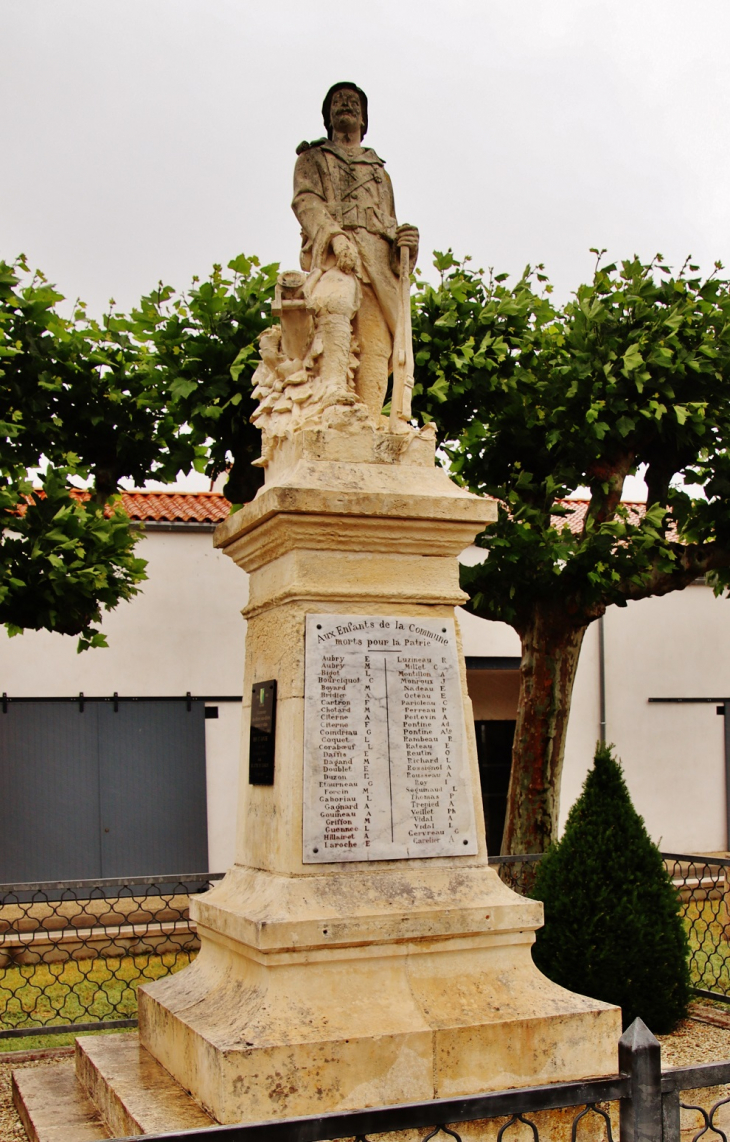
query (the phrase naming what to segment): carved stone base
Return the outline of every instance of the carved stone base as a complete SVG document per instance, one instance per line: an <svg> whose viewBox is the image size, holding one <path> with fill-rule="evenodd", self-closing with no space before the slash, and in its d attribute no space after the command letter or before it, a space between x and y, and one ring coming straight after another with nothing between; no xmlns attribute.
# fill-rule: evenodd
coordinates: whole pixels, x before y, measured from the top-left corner
<svg viewBox="0 0 730 1142"><path fill-rule="evenodd" d="M435 443L435 432L427 426L419 431L411 428L399 433L390 432L390 422L383 417L378 427L358 418L356 409L335 406L329 411L331 423L320 428L304 428L278 439L272 444L266 471L266 485L278 484L285 473L291 479L292 471L299 462L332 462L348 464L419 466L428 469L448 487L455 489L445 472L434 467Z"/></svg>
<svg viewBox="0 0 730 1142"><path fill-rule="evenodd" d="M140 1041L219 1122L253 1121L471 1094L484 1091L614 1072L621 1013L606 1004L571 994L541 976L531 961L530 947L541 918L541 904L516 897L490 869L410 868L290 878L234 867L223 882L193 904L203 949L192 967L140 989Z"/></svg>

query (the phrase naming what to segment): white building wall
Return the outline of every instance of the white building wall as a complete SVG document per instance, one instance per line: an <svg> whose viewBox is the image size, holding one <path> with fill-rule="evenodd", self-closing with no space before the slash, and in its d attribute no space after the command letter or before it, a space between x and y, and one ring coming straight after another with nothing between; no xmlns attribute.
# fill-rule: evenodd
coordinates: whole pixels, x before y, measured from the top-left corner
<svg viewBox="0 0 730 1142"><path fill-rule="evenodd" d="M468 657L475 656L521 657L521 641L515 630L506 623L490 621L479 618L460 608L456 608L461 634L464 654Z"/></svg>
<svg viewBox="0 0 730 1142"><path fill-rule="evenodd" d="M604 619L606 716L606 740L615 745L635 808L643 816L651 837L667 852L718 852L728 848L725 797L724 720L716 714L716 704L653 704L649 697L730 697L730 601L716 598L706 585L693 585L680 592L629 604L626 608L610 607ZM598 739L600 722L598 623L593 623L586 633L576 680L567 739L561 796L560 829L564 827L568 811L580 793Z"/></svg>
<svg viewBox="0 0 730 1142"><path fill-rule="evenodd" d="M241 694L244 662L245 622L239 614L248 597L248 577L228 558L213 548L211 532L189 530L163 531L150 527L136 549L148 562L148 578L137 597L104 614L102 628L110 646L76 653L77 638L30 630L11 639L0 634L0 691L15 697L63 697L82 691L87 695L178 696L186 694L220 696ZM222 871L233 863L240 741L240 706L236 703L218 703L219 718L205 721L207 771L209 859L211 871Z"/></svg>
<svg viewBox="0 0 730 1142"><path fill-rule="evenodd" d="M648 697L730 697L730 602L716 598L706 586L693 586L680 593L608 610L605 622L607 740L615 743L634 802L655 840L671 851L718 851L726 847L723 719L716 716L715 705L653 705ZM247 575L213 547L211 532L150 530L137 549L149 561L148 578L139 597L103 617L110 648L76 653L76 639L32 631L11 639L0 634L0 690L12 696L68 696L82 690L88 695L165 696L242 694L245 623L239 614L247 599ZM233 862L240 742L240 707L235 703L219 703L219 718L206 721L208 817L210 868L219 871ZM567 744L561 799L561 828L590 766L599 732L598 623L587 630L576 680ZM520 639L509 625L479 619L458 611L466 656L519 657ZM516 677L500 671L473 672L470 681L475 718L513 718L517 699Z"/></svg>
<svg viewBox="0 0 730 1142"><path fill-rule="evenodd" d="M629 604L626 608L610 607L605 617L606 740L615 745L634 804L644 818L651 836L667 852L714 852L728 849L725 791L724 720L717 716L715 704L649 704L649 697L730 697L730 600L715 597L710 587L698 583L676 593ZM560 801L560 830L585 781L600 733L599 628L596 621L586 631L575 684L567 740ZM520 654L519 636L505 624L488 622L460 612L465 654L472 656L512 656ZM475 717L509 717L510 693L500 672L472 672L470 681ZM472 564L481 553L469 548L462 560Z"/></svg>
<svg viewBox="0 0 730 1142"><path fill-rule="evenodd" d="M693 585L680 592L627 605L626 609L611 608L606 617L606 692L607 740L615 742L636 808L644 817L651 836L666 850L695 852L724 850L727 845L725 811L724 720L717 716L715 704L649 704L648 697L730 697L730 600L715 597L709 586Z"/></svg>

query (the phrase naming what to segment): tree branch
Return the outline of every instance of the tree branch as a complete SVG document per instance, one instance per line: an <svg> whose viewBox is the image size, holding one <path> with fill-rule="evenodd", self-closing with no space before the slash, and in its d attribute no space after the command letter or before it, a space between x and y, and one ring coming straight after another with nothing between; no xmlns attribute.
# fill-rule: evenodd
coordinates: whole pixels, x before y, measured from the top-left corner
<svg viewBox="0 0 730 1142"><path fill-rule="evenodd" d="M584 522L583 535L585 535L588 521L590 519L600 524L613 519L620 502L626 477L634 466L635 458L633 451L628 451L615 457L610 461L595 461L589 472L591 487L591 498ZM608 488L607 493L603 488L604 483Z"/></svg>
<svg viewBox="0 0 730 1142"><path fill-rule="evenodd" d="M676 542L665 545L674 553L676 562L673 570L668 572L656 565L649 577L641 584L628 583L622 584L619 590L626 600L637 600L657 595L664 595L676 590L681 590L697 579L712 571L730 568L730 548L725 548L713 543L705 544L683 544Z"/></svg>

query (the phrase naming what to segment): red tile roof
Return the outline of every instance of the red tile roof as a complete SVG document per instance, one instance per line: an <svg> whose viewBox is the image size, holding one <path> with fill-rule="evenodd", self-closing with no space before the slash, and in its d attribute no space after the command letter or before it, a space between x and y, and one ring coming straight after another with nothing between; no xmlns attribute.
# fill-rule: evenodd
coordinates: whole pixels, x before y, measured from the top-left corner
<svg viewBox="0 0 730 1142"><path fill-rule="evenodd" d="M222 494L211 492L170 492L133 490L121 492L121 506L132 521L152 523L199 523L216 524L230 515L231 504ZM91 497L89 491L72 489L71 496L83 502ZM105 514L110 515L114 509L114 505L106 505ZM40 488L34 491L43 498L44 492ZM18 511L26 510L21 506Z"/></svg>
<svg viewBox="0 0 730 1142"><path fill-rule="evenodd" d="M589 503L588 499L564 499L557 502L567 509L569 513L565 516L554 515L551 519L553 526L557 528L565 527L566 522L573 534L579 534L582 530ZM645 502L637 502L623 501L623 506L629 510L629 523L637 525L645 513L646 506Z"/></svg>
<svg viewBox="0 0 730 1142"><path fill-rule="evenodd" d="M218 523L230 514L230 503L223 495L213 492L171 492L134 490L121 493L121 504L132 521L139 522L187 523ZM585 499L566 499L558 501L569 510L568 516L552 516L552 524L559 528L567 524L573 534L578 534L582 529L589 502ZM624 506L629 509L629 521L637 524L645 513L645 503L624 501ZM78 492L79 497L87 498L88 493Z"/></svg>
<svg viewBox="0 0 730 1142"><path fill-rule="evenodd" d="M231 504L223 495L213 492L168 492L136 490L121 493L121 504L132 521L144 523L197 523L216 524L229 516ZM582 530L589 503L588 499L565 499L558 502L569 510L566 516L552 516L552 525L560 529L567 524L573 534L578 535ZM623 506L629 510L629 522L635 525L639 523L645 512L646 504L640 501L623 501ZM676 529L670 524L666 533L669 540L677 540Z"/></svg>
<svg viewBox="0 0 730 1142"><path fill-rule="evenodd" d="M132 520L142 522L195 522L216 523L226 518L230 512L230 503L222 494L211 492L182 492L136 491L121 494L122 507ZM557 528L567 523L574 534L578 534L582 529L589 501L584 499L566 499L559 502L568 509L569 514L565 516L553 516L552 522ZM629 511L630 522L638 523L644 513L645 504L641 502L624 502Z"/></svg>
<svg viewBox="0 0 730 1142"><path fill-rule="evenodd" d="M216 523L227 517L230 512L230 503L222 494L211 492L189 492L173 493L134 490L122 493L122 506L133 521L184 522L205 522ZM561 527L567 523L574 535L582 529L589 501L585 499L566 499L559 502L570 511L567 516L552 516L553 526ZM644 502L627 502L623 505L629 509L630 523L638 523L646 510Z"/></svg>
<svg viewBox="0 0 730 1142"><path fill-rule="evenodd" d="M121 505L132 521L144 522L181 522L218 523L229 515L231 505L223 495L213 492L179 492L139 491L121 492Z"/></svg>

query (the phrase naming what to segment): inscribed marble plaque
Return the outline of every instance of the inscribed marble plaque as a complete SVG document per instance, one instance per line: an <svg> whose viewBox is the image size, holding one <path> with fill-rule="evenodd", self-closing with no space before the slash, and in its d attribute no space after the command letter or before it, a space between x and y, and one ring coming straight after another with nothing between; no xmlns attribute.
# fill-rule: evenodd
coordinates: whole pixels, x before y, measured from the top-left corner
<svg viewBox="0 0 730 1142"><path fill-rule="evenodd" d="M463 710L453 620L373 616L309 615L306 628L303 863L402 859L475 854L477 849L471 786L464 740Z"/></svg>

